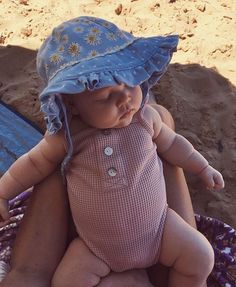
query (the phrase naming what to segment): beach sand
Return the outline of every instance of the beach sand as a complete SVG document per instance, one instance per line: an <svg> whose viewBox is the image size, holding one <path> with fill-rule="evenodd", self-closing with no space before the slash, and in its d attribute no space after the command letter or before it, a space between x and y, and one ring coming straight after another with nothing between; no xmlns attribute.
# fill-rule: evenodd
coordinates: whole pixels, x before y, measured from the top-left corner
<svg viewBox="0 0 236 287"><path fill-rule="evenodd" d="M145 36L175 34L180 34L180 43L167 72L153 90L155 99L170 110L176 122L176 130L181 134L187 137L194 146L208 159L211 164L223 173L226 185L223 192L208 192L195 177L187 174L187 178L195 211L201 214L212 216L236 227L236 194L235 190L236 182L236 44L236 1L230 0L213 0L209 1L189 0L164 1L142 0L111 1L107 0L63 0L0 0L0 99L7 103L38 125L44 130L44 125L42 115L39 110L38 96L43 86L37 74L35 67L35 58L38 48L54 26L68 19L83 15L89 15L105 18L114 22L122 28L139 36Z"/></svg>

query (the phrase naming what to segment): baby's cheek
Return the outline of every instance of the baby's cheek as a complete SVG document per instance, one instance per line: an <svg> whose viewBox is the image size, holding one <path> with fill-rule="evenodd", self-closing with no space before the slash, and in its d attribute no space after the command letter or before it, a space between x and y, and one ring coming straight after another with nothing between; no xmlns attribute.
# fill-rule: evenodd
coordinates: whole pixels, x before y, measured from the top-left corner
<svg viewBox="0 0 236 287"><path fill-rule="evenodd" d="M110 114L106 112L102 112L104 113L98 113L100 114L97 113L93 115L91 121L91 125L97 128L102 129L111 128L112 126L112 122Z"/></svg>

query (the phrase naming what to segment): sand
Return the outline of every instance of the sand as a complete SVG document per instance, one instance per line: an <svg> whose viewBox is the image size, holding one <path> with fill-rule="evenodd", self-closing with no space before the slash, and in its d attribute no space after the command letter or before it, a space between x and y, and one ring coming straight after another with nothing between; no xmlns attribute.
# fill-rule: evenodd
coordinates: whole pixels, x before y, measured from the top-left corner
<svg viewBox="0 0 236 287"><path fill-rule="evenodd" d="M144 36L175 34L180 34L180 41L178 49L167 72L160 82L153 90L155 99L170 110L176 122L176 130L181 134L187 137L192 143L209 161L213 165L223 173L226 185L224 190L218 193L207 191L195 177L187 175L188 182L195 211L201 214L212 216L236 227L236 178L236 41L236 0L212 0L208 1L188 0L165 1L141 0L112 1L106 0L46 0L0 0L0 99L9 104L28 118L44 129L44 125L42 115L39 111L38 95L42 88L42 83L37 74L35 67L35 58L38 48L54 26L68 19L82 15L90 15L105 18L114 22L124 29L136 35Z"/></svg>

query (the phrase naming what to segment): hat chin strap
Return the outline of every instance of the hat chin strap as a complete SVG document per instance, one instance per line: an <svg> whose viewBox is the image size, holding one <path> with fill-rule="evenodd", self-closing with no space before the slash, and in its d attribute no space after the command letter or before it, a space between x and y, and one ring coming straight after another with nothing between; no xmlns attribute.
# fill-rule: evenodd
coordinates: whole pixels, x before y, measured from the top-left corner
<svg viewBox="0 0 236 287"><path fill-rule="evenodd" d="M62 96L58 94L58 98L60 103L62 114L63 114L64 122L63 124L65 132L65 136L68 146L68 150L67 154L61 164L61 171L63 178L64 184L65 182L65 171L66 167L70 160L73 154L73 144L70 131L68 117L65 105L62 99Z"/></svg>
<svg viewBox="0 0 236 287"><path fill-rule="evenodd" d="M142 92L142 96L143 94L142 98L142 102L141 106L143 107L148 101L149 97L149 90L147 82L145 82L140 85Z"/></svg>

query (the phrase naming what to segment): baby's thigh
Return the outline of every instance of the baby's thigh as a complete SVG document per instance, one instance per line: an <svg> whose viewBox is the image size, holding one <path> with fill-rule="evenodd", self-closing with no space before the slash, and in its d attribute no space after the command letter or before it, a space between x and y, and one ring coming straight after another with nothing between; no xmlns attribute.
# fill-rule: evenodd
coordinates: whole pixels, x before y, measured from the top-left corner
<svg viewBox="0 0 236 287"><path fill-rule="evenodd" d="M188 224L175 212L172 209L168 208L167 216L163 234L159 262L164 265L170 267L174 267L177 271L185 273L187 275L191 275L198 270L202 270L212 268L214 257L213 250L210 244L204 236L199 232Z"/></svg>
<svg viewBox="0 0 236 287"><path fill-rule="evenodd" d="M129 270L122 272L117 273L113 272L109 272L111 273L103 279L101 281L97 286L98 287L126 287L153 287L153 286L149 280L148 276L145 270L139 269L135 269L137 270Z"/></svg>
<svg viewBox="0 0 236 287"><path fill-rule="evenodd" d="M109 274L110 268L100 259L93 254L83 242L80 238L75 238L70 244L65 254L55 272L52 282L52 287L65 287L63 286L72 287L76 286L81 287L89 287L96 286L100 282L101 278Z"/></svg>

